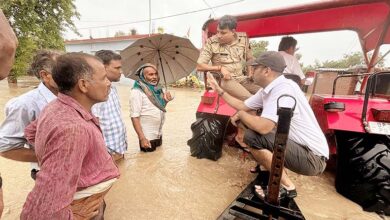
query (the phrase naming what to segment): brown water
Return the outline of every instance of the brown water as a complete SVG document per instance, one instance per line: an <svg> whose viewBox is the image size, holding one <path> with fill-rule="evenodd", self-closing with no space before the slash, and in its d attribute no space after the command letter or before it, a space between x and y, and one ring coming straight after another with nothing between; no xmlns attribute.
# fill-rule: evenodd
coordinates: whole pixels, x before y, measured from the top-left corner
<svg viewBox="0 0 390 220"><path fill-rule="evenodd" d="M119 85L119 90L124 119L128 129L129 149L125 156L125 160L120 165L121 176L106 197L107 207L105 218L109 220L130 219L216 219L221 213L255 176L247 171L254 164L252 160L242 158L242 153L234 149L225 149L222 158L216 162L204 159L199 160L190 156L189 148L185 142L191 137L190 125L195 119L195 112L201 95L200 91L185 89L175 89L176 98L168 105L168 111L164 128L164 141L163 146L153 153L139 153L138 142L129 117L128 95L130 90L129 86ZM327 173L317 177L307 177L288 172L296 184L299 195L296 200L306 219L382 219L375 214L365 212L357 205L338 194L333 186L334 178L333 174ZM29 176L29 164L17 162L0 158L0 171L3 177L4 186L5 208L2 219L18 219L27 194L32 188L34 183ZM25 78L15 87L9 87L5 81L0 82L0 109L4 109L5 103L11 98L34 88L38 83L30 78ZM4 113L0 113L0 121L4 120Z"/></svg>

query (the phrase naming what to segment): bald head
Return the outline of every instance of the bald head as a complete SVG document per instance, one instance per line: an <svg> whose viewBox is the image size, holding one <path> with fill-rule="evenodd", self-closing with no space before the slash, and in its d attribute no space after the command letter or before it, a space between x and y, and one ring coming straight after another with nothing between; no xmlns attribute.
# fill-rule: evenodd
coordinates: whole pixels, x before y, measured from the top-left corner
<svg viewBox="0 0 390 220"><path fill-rule="evenodd" d="M155 86L159 83L159 79L158 72L156 66L152 65L150 66L148 66L143 69L143 74L146 81L151 84Z"/></svg>

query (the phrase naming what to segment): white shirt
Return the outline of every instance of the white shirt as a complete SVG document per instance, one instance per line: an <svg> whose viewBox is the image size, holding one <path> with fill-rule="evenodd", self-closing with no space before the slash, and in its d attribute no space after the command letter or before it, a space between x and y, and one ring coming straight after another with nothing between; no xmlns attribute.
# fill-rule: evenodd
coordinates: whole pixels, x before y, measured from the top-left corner
<svg viewBox="0 0 390 220"><path fill-rule="evenodd" d="M296 100L296 105L290 126L289 138L297 143L308 147L315 154L319 156L329 157L329 148L325 137L306 98L296 83L287 79L282 75L274 80L262 90L257 92L256 94L245 100L245 105L252 109L256 109L263 108L261 117L274 121L276 123L278 122L277 107L277 99L282 95L287 94L293 96ZM278 104L282 107L292 107L294 101L290 98L281 98Z"/></svg>
<svg viewBox="0 0 390 220"><path fill-rule="evenodd" d="M0 152L10 151L8 150L23 148L27 142L24 136L24 130L26 126L36 119L45 106L50 102L57 98L42 82L37 88L19 96L8 101L5 108L5 112L6 116L3 122L0 127ZM37 164L32 162L32 168L37 169Z"/></svg>
<svg viewBox="0 0 390 220"><path fill-rule="evenodd" d="M139 117L143 133L148 140L152 140L161 138L162 133L162 127L164 123L165 119L165 113L155 106L148 98L144 92L139 89L132 89L130 99L130 117Z"/></svg>
<svg viewBox="0 0 390 220"><path fill-rule="evenodd" d="M293 74L297 75L302 79L306 78L305 77L304 73L303 73L299 63L296 57L289 54L284 51L279 51L279 52L283 57L287 65L283 73L289 74Z"/></svg>

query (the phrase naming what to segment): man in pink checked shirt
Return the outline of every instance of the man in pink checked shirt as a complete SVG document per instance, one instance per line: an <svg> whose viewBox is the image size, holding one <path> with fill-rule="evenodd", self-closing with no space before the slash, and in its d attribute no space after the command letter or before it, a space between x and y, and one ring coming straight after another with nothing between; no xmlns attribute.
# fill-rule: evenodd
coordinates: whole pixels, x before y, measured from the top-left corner
<svg viewBox="0 0 390 220"><path fill-rule="evenodd" d="M92 105L107 100L111 83L107 78L105 68L99 59L91 55L80 53L68 53L58 57L57 62L53 69L53 78L59 88L58 98L47 105L40 115L38 119L25 128L26 139L34 146L39 165L41 169L37 176L35 186L28 196L21 214L21 219L103 219L102 213L103 199L105 195L119 176L119 171L111 157L107 152L101 130L97 119L92 115L91 110ZM101 217L96 218L97 214Z"/></svg>

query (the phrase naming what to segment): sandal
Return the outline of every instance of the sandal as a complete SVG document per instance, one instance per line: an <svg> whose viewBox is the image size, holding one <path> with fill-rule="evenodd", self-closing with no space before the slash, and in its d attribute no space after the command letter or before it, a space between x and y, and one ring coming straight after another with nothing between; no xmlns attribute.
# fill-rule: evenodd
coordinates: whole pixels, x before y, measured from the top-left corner
<svg viewBox="0 0 390 220"><path fill-rule="evenodd" d="M297 197L297 193L296 189L288 190L284 187L283 186L280 188L279 195L279 200L286 198L291 199ZM264 191L261 186L255 185L254 188L254 195L260 199L265 200L265 198L267 197L267 193L268 195L266 188ZM257 190L261 190L261 194L259 191Z"/></svg>

